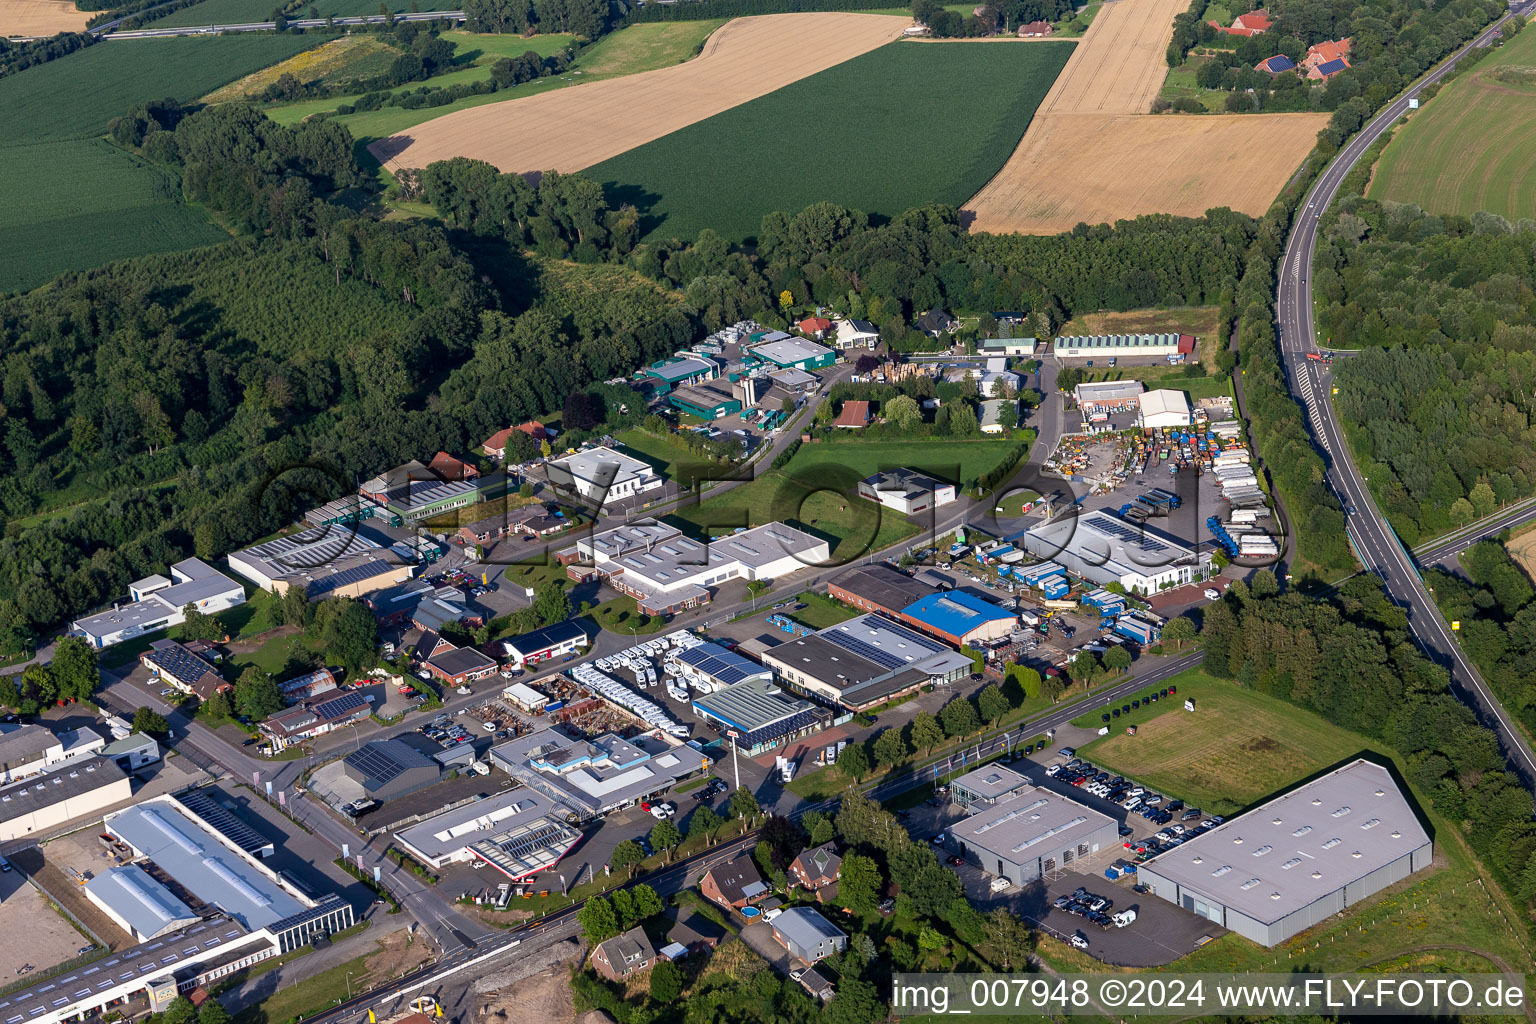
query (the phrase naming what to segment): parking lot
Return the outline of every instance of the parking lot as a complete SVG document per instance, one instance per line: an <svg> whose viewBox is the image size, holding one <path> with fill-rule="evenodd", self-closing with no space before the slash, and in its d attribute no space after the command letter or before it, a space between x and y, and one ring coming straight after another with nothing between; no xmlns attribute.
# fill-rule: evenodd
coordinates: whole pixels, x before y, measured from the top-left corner
<svg viewBox="0 0 1536 1024"><path fill-rule="evenodd" d="M96 944L82 935L61 913L49 905L48 899L28 882L20 869L0 873L0 983L8 984L35 971L42 971L89 951ZM119 933L102 937L109 941L117 937L128 938Z"/></svg>

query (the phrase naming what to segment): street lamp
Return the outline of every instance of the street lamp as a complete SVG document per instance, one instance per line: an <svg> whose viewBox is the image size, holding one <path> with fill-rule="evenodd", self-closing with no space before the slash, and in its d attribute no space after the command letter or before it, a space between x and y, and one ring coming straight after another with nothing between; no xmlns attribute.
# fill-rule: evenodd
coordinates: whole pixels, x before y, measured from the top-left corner
<svg viewBox="0 0 1536 1024"><path fill-rule="evenodd" d="M354 972L347 972L345 978L346 978L347 992L347 997L350 1002L351 997L350 980Z"/></svg>

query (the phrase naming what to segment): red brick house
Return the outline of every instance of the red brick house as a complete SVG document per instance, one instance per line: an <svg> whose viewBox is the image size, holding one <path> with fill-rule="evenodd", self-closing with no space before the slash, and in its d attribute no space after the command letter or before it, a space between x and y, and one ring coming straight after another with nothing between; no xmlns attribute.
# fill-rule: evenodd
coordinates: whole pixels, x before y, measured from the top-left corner
<svg viewBox="0 0 1536 1024"><path fill-rule="evenodd" d="M870 407L871 403L867 401L850 401L845 401L840 412L832 425L836 427L854 429L863 428L871 422L872 416Z"/></svg>
<svg viewBox="0 0 1536 1024"><path fill-rule="evenodd" d="M832 322L825 317L812 317L804 318L798 325L800 331L819 340L823 340L832 328Z"/></svg>
<svg viewBox="0 0 1536 1024"><path fill-rule="evenodd" d="M473 480L480 475L478 469L468 463L454 457L443 451L439 451L428 465L428 469L445 481Z"/></svg>
<svg viewBox="0 0 1536 1024"><path fill-rule="evenodd" d="M1238 16L1230 27L1223 27L1213 20L1209 22L1218 31L1229 35L1245 37L1263 34L1274 25L1266 8Z"/></svg>
<svg viewBox="0 0 1536 1024"><path fill-rule="evenodd" d="M619 981L638 971L649 968L657 956L642 928L637 927L598 944L594 949L591 958L592 968L610 981Z"/></svg>
<svg viewBox="0 0 1536 1024"><path fill-rule="evenodd" d="M1016 35L1021 38L1047 37L1053 34L1053 27L1049 22L1039 20L1020 25Z"/></svg>
<svg viewBox="0 0 1536 1024"><path fill-rule="evenodd" d="M701 877L699 884L700 891L714 903L736 911L766 896L770 891L749 855L743 854L733 860L712 868Z"/></svg>
<svg viewBox="0 0 1536 1024"><path fill-rule="evenodd" d="M815 892L820 903L835 895L837 882L840 876L841 858L836 852L833 844L829 842L820 846L802 851L790 865L789 874L794 882L804 888Z"/></svg>

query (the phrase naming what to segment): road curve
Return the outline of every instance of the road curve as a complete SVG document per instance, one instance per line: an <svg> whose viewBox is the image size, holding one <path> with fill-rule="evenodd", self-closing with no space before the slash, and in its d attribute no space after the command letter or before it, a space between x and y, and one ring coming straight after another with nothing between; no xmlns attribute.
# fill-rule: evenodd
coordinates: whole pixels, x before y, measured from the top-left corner
<svg viewBox="0 0 1536 1024"><path fill-rule="evenodd" d="M1536 3L1529 0L1509 11L1380 112L1336 156L1311 188L1295 219L1278 276L1276 314L1280 330L1281 352L1292 394L1306 409L1310 430L1325 455L1327 481L1342 503L1358 510L1345 522L1349 539L1361 563L1382 579L1389 597L1406 611L1411 634L1428 656L1451 672L1453 690L1473 708L1482 722L1497 732L1508 759L1529 787L1536 786L1536 755L1520 730L1460 648L1425 587L1411 556L1406 552L1375 503L1349 449L1348 442L1330 398L1332 382L1328 365L1305 357L1318 349L1308 274L1315 251L1320 218L1337 195L1344 180L1365 153L1409 108L1409 103L1426 86L1442 80L1471 49L1490 45L1511 15L1527 13Z"/></svg>

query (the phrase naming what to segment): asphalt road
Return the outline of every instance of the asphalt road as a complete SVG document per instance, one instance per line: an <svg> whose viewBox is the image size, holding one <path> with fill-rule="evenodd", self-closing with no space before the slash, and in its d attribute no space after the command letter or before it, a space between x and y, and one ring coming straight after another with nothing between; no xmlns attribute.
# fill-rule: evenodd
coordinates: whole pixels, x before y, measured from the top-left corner
<svg viewBox="0 0 1536 1024"><path fill-rule="evenodd" d="M262 22L173 27L112 32L112 28L124 21L126 17L98 25L90 31L107 39L137 39L219 34L229 32L249 32L272 31L275 24L270 21ZM385 23L391 16L385 15L334 17L329 22L325 19L294 19L287 22L289 28L323 28L328 26L356 26ZM464 11L402 12L393 16L393 20L399 22L425 22L441 20L464 21ZM129 17L140 17L144 11Z"/></svg>
<svg viewBox="0 0 1536 1024"><path fill-rule="evenodd" d="M1310 429L1324 453L1328 483L1344 504L1357 510L1346 519L1349 539L1361 563L1381 578L1391 599L1406 611L1411 634L1426 654L1451 672L1453 689L1472 706L1482 721L1496 731L1510 761L1529 786L1536 785L1536 754L1454 639L1434 604L1411 557L1403 548L1373 500L1365 480L1353 460L1345 435L1331 401L1332 378L1329 365L1305 357L1318 349L1309 272L1316 247L1319 219L1361 157L1409 108L1409 102L1425 86L1441 80L1470 49L1490 45L1510 15L1504 15L1381 112L1344 147L1315 183L1298 214L1283 258L1278 281L1276 310L1281 332L1281 350L1292 392L1307 410ZM1525 3L1509 13L1523 13L1536 4Z"/></svg>

